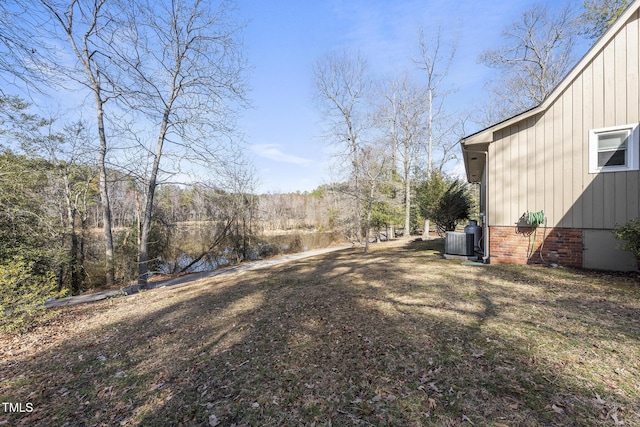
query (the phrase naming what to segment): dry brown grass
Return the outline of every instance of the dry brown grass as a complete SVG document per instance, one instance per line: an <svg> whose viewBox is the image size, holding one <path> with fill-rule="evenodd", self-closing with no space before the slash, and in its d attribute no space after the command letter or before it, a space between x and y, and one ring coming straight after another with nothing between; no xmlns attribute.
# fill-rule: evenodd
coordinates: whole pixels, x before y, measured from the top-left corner
<svg viewBox="0 0 640 427"><path fill-rule="evenodd" d="M1 337L0 396L3 402L31 402L35 411L12 415L0 412L0 425L100 425L341 426L345 425L380 426L640 426L640 286L636 277L524 266L466 266L442 259L438 242L377 245L369 255L357 250L338 252L285 265L156 290L85 306L63 309L54 322L21 337Z"/></svg>

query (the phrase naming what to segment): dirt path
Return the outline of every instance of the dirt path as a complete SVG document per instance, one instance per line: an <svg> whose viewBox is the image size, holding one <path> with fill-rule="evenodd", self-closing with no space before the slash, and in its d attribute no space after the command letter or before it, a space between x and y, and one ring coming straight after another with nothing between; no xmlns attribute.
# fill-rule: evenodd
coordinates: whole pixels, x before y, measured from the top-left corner
<svg viewBox="0 0 640 427"><path fill-rule="evenodd" d="M209 271L188 274L180 276L154 281L148 283L147 289L153 289L182 284L206 278L263 268L332 252L353 248L352 244L337 246L313 250L266 259L242 263L232 266ZM140 290L139 285L132 285L119 289L114 289L73 296L50 301L44 305L49 308L82 304L135 293Z"/></svg>

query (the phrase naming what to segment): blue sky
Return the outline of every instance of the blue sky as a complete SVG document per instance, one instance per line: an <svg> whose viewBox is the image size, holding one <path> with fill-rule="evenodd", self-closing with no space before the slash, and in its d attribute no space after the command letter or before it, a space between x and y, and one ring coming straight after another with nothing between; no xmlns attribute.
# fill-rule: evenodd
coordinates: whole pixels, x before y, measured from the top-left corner
<svg viewBox="0 0 640 427"><path fill-rule="evenodd" d="M252 70L249 75L250 99L254 108L244 111L240 124L248 157L255 167L258 177L258 192L305 192L335 180L331 170L330 141L323 139L321 116L314 100L313 64L327 54L344 50L357 51L368 60L369 68L379 77L398 75L404 71L417 72L411 58L417 56L418 30L423 27L427 39L435 35L440 27L443 38L458 36L458 48L444 86L456 90L447 99L446 105L448 112L471 111L474 105L482 102L484 85L491 77L493 71L477 62L480 52L501 45L500 35L505 28L520 19L522 13L541 0L482 1L466 0L307 0L237 0L237 21L247 24L242 33L245 51ZM59 104L71 99L80 102L88 96L83 91L63 97ZM560 7L566 1L549 3L550 9ZM58 105L54 102L42 102L53 110Z"/></svg>
<svg viewBox="0 0 640 427"><path fill-rule="evenodd" d="M476 61L482 50L499 46L501 30L517 20L524 11L537 2L531 1L513 1L375 0L238 0L239 16L248 23L244 33L244 42L249 62L253 68L250 78L251 98L254 108L245 112L241 124L250 157L259 175L259 192L310 191L321 184L331 182L329 143L322 138L321 118L313 98L314 91L312 71L313 63L329 52L346 49L360 51L377 75L383 76L415 69L410 58L417 53L418 28L423 27L427 38L441 28L444 37L458 33L458 49L445 85L456 90L447 102L449 110L469 110L472 104L481 101L483 84L491 75L491 70Z"/></svg>

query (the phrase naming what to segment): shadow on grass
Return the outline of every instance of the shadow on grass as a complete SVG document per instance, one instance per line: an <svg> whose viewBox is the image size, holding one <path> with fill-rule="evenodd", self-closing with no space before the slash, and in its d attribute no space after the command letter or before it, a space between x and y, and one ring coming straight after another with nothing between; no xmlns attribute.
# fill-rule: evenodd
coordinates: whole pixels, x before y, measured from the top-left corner
<svg viewBox="0 0 640 427"><path fill-rule="evenodd" d="M617 420L631 426L640 424L640 369L637 363L640 329L639 322L612 316L603 325L601 315L626 298L625 310L638 309L638 292L627 295L616 289L591 286L572 276L557 278L519 269L466 267L441 259L439 241L425 241L398 247L379 247L367 255L353 249L259 271L139 294L114 303L101 325L29 359L2 361L0 395L9 402L32 402L35 412L9 415L10 425L215 425L228 426L345 425L405 426L416 425L497 425L546 426L611 425ZM597 364L627 370L618 375L603 368L591 377L587 371ZM578 300L586 298L595 315L589 316ZM609 350L617 338L626 341L617 347L617 355Z"/></svg>
<svg viewBox="0 0 640 427"><path fill-rule="evenodd" d="M420 240L416 239L408 244L405 249L408 251L425 252L434 255L443 255L445 247L444 238L434 238L427 240Z"/></svg>

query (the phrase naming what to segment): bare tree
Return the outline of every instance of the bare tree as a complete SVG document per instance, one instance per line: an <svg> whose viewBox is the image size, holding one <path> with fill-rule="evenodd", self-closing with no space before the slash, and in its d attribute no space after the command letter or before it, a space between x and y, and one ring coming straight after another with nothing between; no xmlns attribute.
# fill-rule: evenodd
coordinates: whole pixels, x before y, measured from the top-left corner
<svg viewBox="0 0 640 427"><path fill-rule="evenodd" d="M435 142L433 146L433 153L432 173L436 172L443 174L448 173L447 168L453 162L459 159L459 140L466 135L465 130L465 125L468 120L466 113L462 112L449 113L442 111L438 116L438 120L433 122L432 126L433 136Z"/></svg>
<svg viewBox="0 0 640 427"><path fill-rule="evenodd" d="M45 73L46 64L42 57L46 57L50 49L40 38L35 36L39 24L33 16L33 11L28 0L13 0L9 2L0 2L0 72L1 78L10 84L26 84L28 90L41 89L40 84L52 78L52 76ZM0 93L5 94L2 88Z"/></svg>
<svg viewBox="0 0 640 427"><path fill-rule="evenodd" d="M442 110L442 104L447 93L442 87L443 81L447 76L457 48L457 38L454 38L448 47L442 40L442 32L439 28L434 37L428 40L425 37L424 31L420 30L418 38L419 56L413 61L419 69L423 71L426 79L425 85L427 94L427 176L430 176L433 169L434 122Z"/></svg>
<svg viewBox="0 0 640 427"><path fill-rule="evenodd" d="M359 166L358 171L362 183L359 198L364 210L364 224L365 252L369 251L371 225L372 213L376 202L385 198L380 192L380 187L388 178L388 159L386 153L385 146L381 144L376 145L370 144L365 146L359 147L358 160Z"/></svg>
<svg viewBox="0 0 640 427"><path fill-rule="evenodd" d="M28 104L18 98L10 97L0 99L0 123L5 124L4 116L13 123L9 127L2 126L0 134L13 141L13 149L22 151L41 168L34 172L47 177L47 185L42 187L40 200L43 212L47 212L49 218L58 219L57 224L49 228L59 230L52 234L60 249L60 255L55 261L60 289L66 278L74 294L82 289L84 276L83 237L76 224L79 217L83 228L86 223L89 200L93 195L91 190L96 170L90 161L86 130L82 122L78 122L62 127L58 120L39 116L30 112Z"/></svg>
<svg viewBox="0 0 640 427"><path fill-rule="evenodd" d="M545 5L535 5L523 13L520 21L516 22L502 33L504 45L499 48L485 51L480 57L480 62L501 72L501 76L490 88L492 94L490 102L503 108L497 111L498 116L489 118L493 123L527 110L541 103L565 76L574 62L572 54L576 39L575 20L569 5L556 14L550 15Z"/></svg>
<svg viewBox="0 0 640 427"><path fill-rule="evenodd" d="M105 250L106 282L107 286L113 285L115 281L114 248L112 230L111 208L108 191L107 176L107 155L109 146L105 124L105 107L108 101L118 95L114 86L115 78L111 71L110 61L118 47L114 42L114 36L118 31L114 20L110 18L106 0L71 0L67 3L54 0L38 0L58 28L62 30L77 61L80 68L63 63L61 58L57 63L51 65L66 76L88 89L93 96L96 118L99 146L98 152L99 184L102 209L103 231ZM50 35L56 39L57 34L54 30ZM47 24L42 28L48 28Z"/></svg>
<svg viewBox="0 0 640 427"><path fill-rule="evenodd" d="M316 96L327 125L327 138L335 143L339 150L339 159L341 166L348 171L349 179L353 183L352 194L357 200L360 191L360 150L365 144L362 138L368 127L367 116L369 112L368 100L372 83L365 59L358 54L344 52L329 54L315 63L314 72ZM362 216L361 203L356 203L354 218L356 238L360 241Z"/></svg>
<svg viewBox="0 0 640 427"><path fill-rule="evenodd" d="M627 8L631 4L632 0L584 0L583 5L583 11L578 18L580 24L582 28L580 32L583 35L594 39L600 37Z"/></svg>
<svg viewBox="0 0 640 427"><path fill-rule="evenodd" d="M96 175L96 169L90 160L91 153L87 143L89 136L85 124L80 121L66 125L60 129L56 128L56 119L38 119L34 116L37 121L39 132L28 132L20 135L21 144L24 152L39 156L47 160L52 169L49 173L50 183L53 193L54 200L49 201L46 205L53 205L58 204L65 215L61 215L61 223L66 231L64 239L69 239L68 260L61 263L68 267L71 292L76 294L82 290L84 283L84 271L83 234L87 216L89 199L93 196L92 185ZM80 231L77 223L80 218ZM66 246L66 241L62 244Z"/></svg>
<svg viewBox="0 0 640 427"><path fill-rule="evenodd" d="M418 158L419 152L428 132L428 124L427 119L430 106L429 101L428 90L412 81L405 74L399 78L389 80L383 85L381 97L383 101L379 108L378 116L380 120L375 121L384 127L383 131L391 148L391 174L396 175L396 163L400 163L405 214L405 235L409 236L412 198L411 196L412 178Z"/></svg>
<svg viewBox="0 0 640 427"><path fill-rule="evenodd" d="M239 27L233 19L231 6L224 1L215 6L212 2L197 0L179 2L171 1L145 1L123 0L121 4L125 21L122 26L128 30L120 35L128 49L119 51L118 59L124 71L129 77L127 94L132 95L127 100L129 106L142 114L155 130L155 142L149 143L152 138L150 134L137 132L143 158L148 160L148 168L142 178L144 185L144 198L138 266L138 283L142 288L147 284L149 244L155 191L160 182L170 176L183 171L184 164L199 164L222 175L241 160L231 138L234 132L232 112L237 105L244 102L243 72L245 64L238 35Z"/></svg>
<svg viewBox="0 0 640 427"><path fill-rule="evenodd" d="M443 115L443 102L448 92L441 87L448 74L457 49L457 37L453 39L448 46L442 41L442 32L439 28L431 39L427 40L422 29L419 33L418 39L419 57L413 61L419 69L423 71L426 79L425 85L427 94L426 147L427 159L426 176L430 180L433 169L434 160L433 151L436 122L447 120ZM447 154L449 145L445 139L441 139L443 151L443 163L446 163ZM430 221L426 218L424 228L424 236L429 237Z"/></svg>

